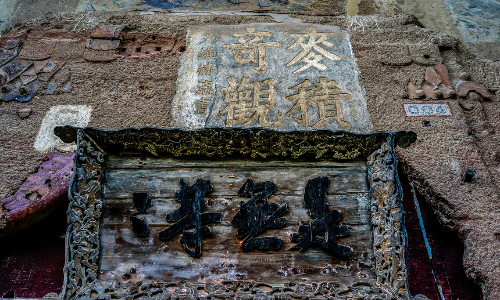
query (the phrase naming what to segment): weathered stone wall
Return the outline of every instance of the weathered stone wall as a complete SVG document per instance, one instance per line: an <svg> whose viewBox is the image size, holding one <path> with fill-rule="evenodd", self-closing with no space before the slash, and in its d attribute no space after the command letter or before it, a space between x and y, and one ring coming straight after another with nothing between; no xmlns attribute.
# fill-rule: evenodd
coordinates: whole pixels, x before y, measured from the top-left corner
<svg viewBox="0 0 500 300"><path fill-rule="evenodd" d="M0 101L0 126L5 129L0 132L0 183L0 197L8 197L14 194L28 174L36 170L47 154L34 150L35 140L47 112L55 105L84 105L93 108L88 126L111 129L148 126L169 127L172 121L171 105L176 89L180 58L186 49L185 39L188 28L194 25L272 23L297 18L303 22L338 26L349 33L353 51L361 76L360 78L374 130L388 131L413 130L418 134L418 141L407 149L397 149L400 161L417 188L433 207L443 226L458 232L465 246L464 264L468 276L481 286L486 299L500 299L500 261L498 251L500 244L499 176L498 165L500 158L498 151L499 114L498 97L500 70L499 63L477 58L468 51L462 42L453 37L422 28L417 19L409 15L381 16L332 16L319 13L268 14L262 13L222 14L189 13L138 13L126 12L100 13L94 12L51 15L24 23L3 37L0 46L8 39L20 39L23 43L19 50L18 58L36 61L52 60L59 67L52 72L37 74L41 88L27 105L32 110L28 117L20 118L17 112L20 103L13 101ZM402 103L426 103L414 91L408 90L409 82L422 86L428 67L444 64L452 74L466 73L489 93L489 98L472 89L461 98L437 99L428 102L448 102L453 113L452 117L406 117L402 107ZM97 50L85 48L92 29L101 22L119 32L120 47L109 50ZM478 171L471 182L463 182L462 175L467 168L472 168ZM64 93L63 88L69 80L72 90ZM54 81L57 88L51 93L47 86ZM457 74L452 87L458 91Z"/></svg>
<svg viewBox="0 0 500 300"><path fill-rule="evenodd" d="M363 41L361 35L357 56L368 100L368 108L376 130L390 130L403 129L415 131L418 135L418 141L408 149L398 149L398 155L409 176L416 184L418 189L433 206L443 225L458 231L465 245L466 251L464 263L468 275L482 286L485 296L492 299L499 297L498 281L493 274L499 268L498 259L492 249L499 246L499 227L494 220L498 220L498 200L496 166L496 128L498 108L498 98L492 95L490 101L468 101L448 99L455 117L447 118L407 118L401 112L400 104L413 101L406 98L404 87L408 81L422 82L427 66L442 62L453 72L471 72L473 78L492 92L498 91L499 64L477 59L466 53L460 43L448 36L442 36L426 30L407 25L402 27L409 35L398 43L398 48L405 44L412 48L434 47L434 61L427 63L414 59L405 66L397 66L403 61L408 62L408 52L383 49L387 47L395 47L386 39L375 40L373 35L366 34L367 39ZM462 181L462 173L468 168L474 168L478 172L474 180L469 183ZM383 53L392 53L393 57L389 59L384 55L377 59L377 50ZM392 29L384 29L386 36L390 36ZM378 26L383 28L381 21L377 21ZM352 32L353 41L358 36Z"/></svg>
<svg viewBox="0 0 500 300"><path fill-rule="evenodd" d="M202 11L221 12L226 11L259 12L274 11L282 13L290 13L295 11L321 13L328 12L335 15L367 15L382 14L386 15L407 14L415 15L426 28L462 39L473 52L484 59L500 60L499 34L500 25L496 18L500 12L500 7L497 0L461 0L457 1L447 0L434 1L430 0L334 0L261 0L233 1L215 0L211 1L199 0L180 1L176 0L148 0L144 1L134 0L70 0L59 3L48 0L33 1L5 0L0 3L0 31L16 26L28 20L48 14L53 14L63 12L88 12L137 11L150 12L166 10L173 11Z"/></svg>

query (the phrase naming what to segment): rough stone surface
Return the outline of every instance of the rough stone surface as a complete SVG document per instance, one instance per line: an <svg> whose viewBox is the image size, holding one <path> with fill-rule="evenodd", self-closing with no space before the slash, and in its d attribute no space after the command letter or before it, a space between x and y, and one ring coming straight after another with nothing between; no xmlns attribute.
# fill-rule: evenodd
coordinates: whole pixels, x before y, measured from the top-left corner
<svg viewBox="0 0 500 300"><path fill-rule="evenodd" d="M498 229L493 220L499 220L498 197L496 185L489 174L497 168L488 169L485 162L494 163L492 153L498 142L478 144L478 139L489 140L494 137L492 129L488 130L488 122L495 122L495 117L485 117L482 106L491 107L491 113L498 113L496 109L498 99L482 103L476 101L475 106L480 106L475 111L465 112L456 101L449 101L455 117L439 118L405 118L400 109L401 102L410 102L400 94L401 87L414 78L421 78L427 68L418 62L404 67L384 66L374 62L365 48L376 41L364 43L363 34L351 33L354 39L360 36L361 45L353 41L353 46L362 74L362 84L367 91L368 108L376 130L388 130L405 129L417 132L419 140L408 149L397 149L399 158L410 178L431 204L443 225L452 230L457 230L465 245L465 253L464 262L467 274L482 286L486 300L500 297L498 270L498 257L488 249L500 246L495 236ZM488 71L470 76L483 85L489 86L489 80L498 77L499 68L497 64L484 62L468 55L463 47L456 46L449 50L439 50L440 61L455 73L471 70L467 66L487 65ZM435 41L437 49L443 41L440 36L414 28L405 27L404 33L415 32L413 38L407 37L406 43L423 42L421 33L427 34L428 41ZM474 183L463 183L460 176L469 166L479 171ZM378 22L381 31L391 31ZM487 156L481 153L487 149L491 149ZM498 85L491 84L491 88L498 89ZM365 35L375 35L378 30L374 32Z"/></svg>
<svg viewBox="0 0 500 300"><path fill-rule="evenodd" d="M59 86L52 95L44 95L40 93L30 101L31 115L26 119L20 119L17 113L19 103L9 102L0 104L0 116L2 127L10 129L0 131L0 150L3 154L0 158L0 197L10 197L25 179L27 174L34 172L43 160L46 155L35 150L33 146L43 119L51 107L57 105L90 105L93 109L92 118L88 125L112 129L127 127L155 126L166 127L170 126L170 102L175 92L175 85L179 63L178 56L185 48L186 23L179 28L179 22L170 27L157 30L159 22L145 30L161 38L158 43L167 49L160 55L142 53L141 60L131 59L116 60L104 65L84 61L85 37L95 25L87 29L72 31L79 17L75 15L64 21L66 28L56 29L60 23L54 17L49 23L41 22L29 28L29 33L24 29L14 31L0 40L0 44L7 40L22 37L26 40L47 40L57 44L50 59L56 60L61 68L69 71L73 89L68 93L58 93ZM53 78L53 73L39 73L38 78L41 87L45 87ZM110 16L113 23L120 22L121 16ZM129 16L123 20L129 19L129 23L133 24L135 17ZM134 32L133 36L139 36L140 32ZM149 22L146 17L144 25ZM109 24L107 16L104 20ZM138 38L137 43L143 43ZM150 112L154 107L154 113Z"/></svg>
<svg viewBox="0 0 500 300"><path fill-rule="evenodd" d="M7 226L7 214L8 210L5 208L3 203L0 203L0 232L4 232L6 230Z"/></svg>
<svg viewBox="0 0 500 300"><path fill-rule="evenodd" d="M499 158L500 107L498 98L500 66L495 62L479 59L470 53L463 43L451 37L423 28L416 18L404 15L391 17L373 16L333 17L329 15L290 14L306 23L337 26L349 33L351 45L360 74L360 84L366 92L367 107L374 129L383 131L412 130L418 134L418 141L407 149L397 149L398 157L414 185L434 210L442 226L457 232L464 245L464 263L466 274L481 286L485 299L500 299L500 238L500 174L498 170ZM44 39L57 41L59 46L54 48L51 58L57 57L71 73L72 91L68 93L35 96L30 103L32 112L29 118L22 120L17 116L17 103L6 102L0 105L0 123L5 130L0 131L0 183L0 195L4 197L12 195L19 187L27 174L34 171L45 157L32 147L43 118L53 105L90 105L93 109L90 126L112 129L131 126L151 126L168 127L171 122L170 106L175 92L179 63L179 56L186 48L184 41L188 27L204 25L232 25L277 22L283 18L262 14L206 14L158 13L150 14L128 13L97 13L91 14L68 13L57 17L51 15L25 23L1 39ZM401 103L423 101L407 99L406 87L408 82L421 82L428 67L433 66L440 61L451 73L458 74L465 72L492 95L490 101L465 100L448 100L454 116L437 118L406 118ZM175 47L160 56L144 52L134 58L119 57L107 63L84 61L83 56L85 41L93 27L100 23L112 25L127 24L129 35L162 36L168 37L168 47L175 41ZM407 52L393 53L383 60L379 50L392 45L407 45L412 51L410 64ZM460 178L467 168L472 168L478 171L471 183L464 183ZM419 60L425 53L417 49L430 49L432 64ZM48 73L38 78L44 87L51 79ZM63 44L69 47L58 51ZM135 42L130 40L131 50Z"/></svg>
<svg viewBox="0 0 500 300"><path fill-rule="evenodd" d="M259 12L272 11L280 13L317 13L334 15L345 14L352 16L381 14L392 15L404 13L415 15L418 19L421 26L462 39L468 43L474 53L485 59L500 60L498 34L500 26L496 19L499 9L497 1L493 0L484 1L478 0L420 0L416 1L402 0L287 0L208 1L194 0L187 1L169 0L160 1L156 0L148 0L144 1L136 0L119 1L105 0L71 0L58 3L54 3L49 0L42 0L29 2L17 0L4 0L0 5L0 31L30 19L43 16L48 13L67 12L92 12L131 11L138 10L148 13L164 10L184 12L189 11L209 11L214 13L228 11L248 11ZM98 27L96 33L106 38L112 36L117 37L118 31L114 31L115 27L109 25L106 29ZM66 24L57 19L54 27L62 29ZM105 26L103 23L96 26Z"/></svg>
<svg viewBox="0 0 500 300"><path fill-rule="evenodd" d="M84 59L89 62L98 62L96 63L103 62L109 62L115 60L117 57L117 55L111 52L89 49L85 49L83 56Z"/></svg>
<svg viewBox="0 0 500 300"><path fill-rule="evenodd" d="M64 154L56 153L47 153L48 160L41 164L37 172L29 175L25 181L13 196L0 199L0 236L13 233L29 227L46 218L46 217L59 211L67 206L66 199L69 184L72 174L74 153L68 153Z"/></svg>
<svg viewBox="0 0 500 300"><path fill-rule="evenodd" d="M465 0L445 0L443 1L449 10L454 20L458 23L457 27L465 41L470 42L498 42L500 33L500 24L497 19L500 12L500 7L497 1Z"/></svg>

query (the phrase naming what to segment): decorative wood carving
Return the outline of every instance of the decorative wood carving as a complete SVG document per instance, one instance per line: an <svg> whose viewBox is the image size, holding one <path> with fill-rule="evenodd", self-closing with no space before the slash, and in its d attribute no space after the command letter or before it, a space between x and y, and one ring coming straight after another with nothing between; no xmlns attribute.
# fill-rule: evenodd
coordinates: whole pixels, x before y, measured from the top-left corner
<svg viewBox="0 0 500 300"><path fill-rule="evenodd" d="M406 250L406 237L403 223L402 196L397 174L397 162L394 152L394 145L409 146L417 137L411 132L357 134L346 132L316 131L308 132L277 132L259 129L250 130L234 129L206 129L194 131L170 130L149 128L108 131L90 128L80 129L69 127L58 127L55 132L65 141L77 140L78 150L75 159L75 173L70 188L70 203L68 211L68 228L66 236L66 264L64 272L65 279L61 299L132 299L143 298L166 299L236 298L241 299L289 299L293 298L338 299L411 299L407 285ZM347 284L336 282L335 277L329 282L298 283L293 281L280 284L270 284L265 282L245 281L212 282L200 284L181 282L177 283L147 280L123 283L98 280L98 257L100 249L99 226L102 204L102 188L105 178L106 155L119 153L125 150L141 151L156 155L223 157L238 157L245 156L265 158L274 156L287 157L292 160L301 157L313 160L324 158L339 160L366 159L369 168L368 177L371 194L371 208L374 240L373 247L375 255L377 283L373 284L362 282ZM147 209L147 201L136 205L139 211ZM208 192L211 182L201 182ZM315 217L313 212L313 218L325 218L323 213ZM327 207L326 214L336 214ZM188 198L190 187L185 185Z"/></svg>

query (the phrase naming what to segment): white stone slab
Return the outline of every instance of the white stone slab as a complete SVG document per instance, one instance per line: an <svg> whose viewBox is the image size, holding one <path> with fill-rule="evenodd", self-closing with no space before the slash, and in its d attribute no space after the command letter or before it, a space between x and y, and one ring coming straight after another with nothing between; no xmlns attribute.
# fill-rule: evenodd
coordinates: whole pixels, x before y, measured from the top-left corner
<svg viewBox="0 0 500 300"><path fill-rule="evenodd" d="M65 143L58 137L54 133L54 127L59 126L70 125L80 127L86 127L90 120L92 108L86 105L60 105L58 106L54 106L50 108L43 120L38 134L34 144L35 149L41 152L58 151L67 152L76 150L76 146L73 142L72 144Z"/></svg>
<svg viewBox="0 0 500 300"><path fill-rule="evenodd" d="M260 23L258 24L204 26L191 28L187 37L187 50L182 57L177 84L177 91L173 103L173 127L191 129L207 127L240 127L244 128L259 127L281 131L325 129L367 132L374 130L367 111L364 93L358 81L359 74L354 59L348 33L335 26L295 23L276 23L270 24Z"/></svg>

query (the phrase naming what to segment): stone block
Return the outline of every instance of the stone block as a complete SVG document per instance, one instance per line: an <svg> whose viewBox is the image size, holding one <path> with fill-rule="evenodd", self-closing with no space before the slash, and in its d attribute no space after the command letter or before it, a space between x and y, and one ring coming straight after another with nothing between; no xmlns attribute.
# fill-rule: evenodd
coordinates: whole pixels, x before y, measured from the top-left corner
<svg viewBox="0 0 500 300"><path fill-rule="evenodd" d="M193 27L186 39L188 42L187 49L182 55L176 94L173 101L173 126L192 129L206 127L262 127L280 131L325 129L338 130L349 130L357 132L368 132L372 130L371 121L366 108L366 99L358 81L359 74L357 66L354 60L348 34L338 27L314 24L276 24L257 23L253 24L226 26L222 25Z"/></svg>
<svg viewBox="0 0 500 300"><path fill-rule="evenodd" d="M89 49L85 49L83 54L83 58L88 61L91 62L109 62L114 60L119 56L113 52L96 50Z"/></svg>
<svg viewBox="0 0 500 300"><path fill-rule="evenodd" d="M409 65L412 61L412 58L410 56L409 50L407 45L381 45L377 50L377 54L382 64L397 66Z"/></svg>
<svg viewBox="0 0 500 300"><path fill-rule="evenodd" d="M85 40L76 39L71 41L59 41L53 52L52 56L53 60L58 61L64 61L77 60L83 58L83 52L85 48Z"/></svg>
<svg viewBox="0 0 500 300"><path fill-rule="evenodd" d="M26 40L23 45L20 51L18 56L20 59L31 60L44 60L50 58L58 42L57 40Z"/></svg>
<svg viewBox="0 0 500 300"><path fill-rule="evenodd" d="M409 46L409 51L412 59L414 63L421 65L427 66L431 66L442 63L443 59L440 53L438 46L433 44L414 44Z"/></svg>

